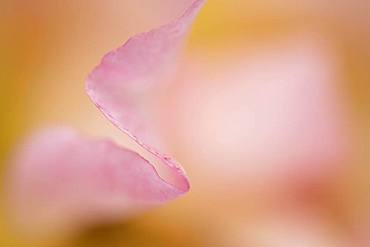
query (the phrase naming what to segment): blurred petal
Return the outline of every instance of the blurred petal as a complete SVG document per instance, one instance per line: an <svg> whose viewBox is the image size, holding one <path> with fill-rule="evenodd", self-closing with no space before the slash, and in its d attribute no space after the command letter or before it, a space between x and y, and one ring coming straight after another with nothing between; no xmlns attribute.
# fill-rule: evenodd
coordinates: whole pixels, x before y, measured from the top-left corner
<svg viewBox="0 0 370 247"><path fill-rule="evenodd" d="M181 143L180 147L187 154L186 159L193 164L200 179L212 169L212 175L219 177L213 181L224 181L227 185L243 183L243 188L250 188L256 185L276 188L270 184L287 183L298 185L327 181L334 174L338 174L349 155L350 140L348 130L349 126L344 99L341 92L337 66L327 46L318 37L305 34L301 37L290 38L246 53L241 51L236 55L207 63L202 60L195 64L192 60L184 74L184 85L173 90L176 94L172 100L176 99L175 103L170 104L177 119L176 128L171 134L180 138L173 143ZM205 166L196 165L200 163Z"/></svg>
<svg viewBox="0 0 370 247"><path fill-rule="evenodd" d="M146 115L147 111L148 100L153 92L153 88L157 88L166 81L168 80L173 71L177 56L178 56L191 23L204 3L204 0L196 0L182 16L173 22L156 29L149 32L140 34L132 38L121 47L107 54L89 76L87 82L87 92L92 100L108 119L120 129L127 134L146 150L153 154L165 164L169 167L169 172L173 182L183 193L189 190L189 183L183 170L179 164L169 156L164 154L158 150L161 146L151 127L152 123L150 117Z"/></svg>
<svg viewBox="0 0 370 247"><path fill-rule="evenodd" d="M279 212L272 212L266 216L257 218L250 222L241 223L233 225L234 227L226 239L224 246L238 247L247 246L270 247L330 247L342 247L351 246L348 236L334 226L328 217L317 212L306 211L301 209L292 209L288 212L281 211Z"/></svg>
<svg viewBox="0 0 370 247"><path fill-rule="evenodd" d="M42 229L46 229L44 224L59 225L77 223L81 220L107 220L130 215L150 205L161 203L174 198L180 194L178 190L161 179L151 164L136 153L120 147L108 140L96 140L79 135L75 131L65 128L59 128L34 135L23 147L16 161L17 165L14 172L14 189L11 193L17 216L23 225L34 227L39 224L43 225Z"/></svg>

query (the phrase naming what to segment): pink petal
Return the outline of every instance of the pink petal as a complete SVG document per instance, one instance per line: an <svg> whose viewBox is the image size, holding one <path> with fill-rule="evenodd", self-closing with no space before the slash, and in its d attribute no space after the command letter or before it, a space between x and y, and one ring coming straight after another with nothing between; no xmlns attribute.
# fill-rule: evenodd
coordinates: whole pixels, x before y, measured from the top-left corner
<svg viewBox="0 0 370 247"><path fill-rule="evenodd" d="M168 81L174 69L174 65L179 54L190 25L205 1L203 0L197 0L192 4L182 16L175 21L146 33L140 34L130 39L121 47L107 54L89 76L87 82L87 92L91 99L109 120L125 133L133 139L146 150L153 154L168 167L172 183L183 192L189 191L189 184L184 171L178 163L173 159L159 150L162 146L152 128L153 126L150 118L147 114L150 103L147 101L152 97L153 91Z"/></svg>
<svg viewBox="0 0 370 247"><path fill-rule="evenodd" d="M40 225L45 229L45 224L59 225L82 222L86 220L107 220L130 215L143 209L150 205L159 204L178 196L182 192L163 180L149 162L136 153L120 147L108 140L98 140L82 136L71 129L61 128L47 131L33 136L23 147L17 157L12 190L12 200L15 212L22 225L34 227Z"/></svg>
<svg viewBox="0 0 370 247"><path fill-rule="evenodd" d="M181 166L170 157L159 152L149 145L158 140L149 130L149 118L144 118L143 99L149 95L148 88L161 82L171 71L190 25L205 1L196 0L181 17L170 23L157 29L133 37L120 48L104 57L101 63L90 75L87 82L87 91L93 101L113 123L161 161L168 167L170 173L165 176L168 181L160 177L157 171L151 163L136 153L119 147L109 140L96 140L84 137L69 129L55 129L33 136L19 152L12 176L12 209L22 224L32 230L39 229L46 230L98 220L108 220L130 215L155 204L159 204L175 198L189 191L189 182Z"/></svg>

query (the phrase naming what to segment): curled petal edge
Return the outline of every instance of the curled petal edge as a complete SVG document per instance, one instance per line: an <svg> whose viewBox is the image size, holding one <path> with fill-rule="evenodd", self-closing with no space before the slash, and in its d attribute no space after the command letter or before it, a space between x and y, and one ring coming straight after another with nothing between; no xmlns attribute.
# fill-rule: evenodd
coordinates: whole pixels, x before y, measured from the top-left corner
<svg viewBox="0 0 370 247"><path fill-rule="evenodd" d="M181 17L170 23L145 33L140 34L131 38L122 46L104 56L101 62L89 75L86 84L86 91L90 98L105 116L108 119L117 127L131 138L144 149L153 155L169 168L175 181L173 185L181 192L180 194L186 193L190 188L189 182L185 172L179 163L170 156L159 151L159 149L153 145L145 121L140 114L140 110L134 96L141 98L147 94L150 89L157 86L169 76L171 70L173 70L173 62L180 53L182 45L193 21L199 11L205 2L204 0L197 0L187 9ZM141 135L140 131L147 132ZM137 129L138 125L142 129Z"/></svg>
<svg viewBox="0 0 370 247"><path fill-rule="evenodd" d="M135 97L150 94L149 89L162 83L174 67L174 62L179 54L192 22L206 0L195 0L181 17L168 24L148 32L137 35L131 38L121 47L105 56L100 64L90 74L86 82L86 92L94 103L109 120L144 149L152 154L168 168L174 178L169 182L160 176L154 165L137 153L121 147L108 140L97 140L83 136L68 128L57 128L33 135L16 156L12 177L12 209L32 232L41 224L43 231L50 226L85 222L89 220L113 219L117 216L130 215L132 211L138 211L151 205L160 204L177 197L189 191L190 187L185 171L177 161L155 148L149 131L144 131L145 135L141 134L140 128L145 130L146 122L141 117L145 112L141 112ZM101 150L106 150L110 155L104 155ZM43 211L41 218L36 211ZM106 191L99 189L102 183L103 187ZM117 168L117 162L122 164ZM49 225L45 228L45 223Z"/></svg>

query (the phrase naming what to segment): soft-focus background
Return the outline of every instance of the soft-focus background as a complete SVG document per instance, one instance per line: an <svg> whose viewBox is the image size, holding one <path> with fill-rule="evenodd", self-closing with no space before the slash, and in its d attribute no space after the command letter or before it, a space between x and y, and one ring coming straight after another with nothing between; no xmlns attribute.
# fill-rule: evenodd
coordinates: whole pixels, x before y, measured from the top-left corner
<svg viewBox="0 0 370 247"><path fill-rule="evenodd" d="M369 246L370 235L370 3L364 0L314 1L305 0L298 2L286 0L209 0L196 22L187 47L183 70L172 88L173 93L164 99L172 120L165 128L164 135L174 155L184 166L192 181L192 191L185 197L126 221L120 221L115 225L95 225L68 235L60 234L35 238L25 238L12 227L12 219L7 213L7 199L6 180L10 157L17 144L32 131L45 127L63 124L71 125L93 136L108 136L121 143L126 143L126 137L105 120L85 95L84 82L86 76L106 52L120 45L129 37L167 22L180 14L188 4L189 0L106 0L53 0L0 0L0 155L2 184L0 222L0 246L228 246L277 247L326 246ZM338 104L340 110L326 113L322 116L298 114L303 126L296 135L313 125L327 124L326 116L334 114L322 135L290 142L285 136L290 137L289 114L280 116L289 120L277 124L270 119L270 113L279 115L274 110L275 100L265 101L259 97L274 97L275 89L252 96L252 109L258 118L261 107L267 113L257 125L263 125L262 129L251 127L243 117L230 118L229 112L221 107L228 96L208 96L220 93L215 88L223 88L223 83L245 78L232 71L235 67L255 76L246 77L251 81L263 74L275 71L277 75L295 73L295 56L298 52L301 66L308 66L309 75L330 70L329 76L340 96L332 98L330 92L312 103L312 108L321 108L326 102ZM314 149L328 138L336 141L325 147L333 154L320 160L320 150L300 156L285 150L295 150L307 140L312 142L308 149ZM270 136L262 143L257 131L271 130ZM288 158L277 161L276 149L287 154ZM287 102L289 106L298 104L304 93ZM294 168L286 168L290 155L295 156ZM245 155L257 145L258 150L253 158ZM290 176L291 169L301 171L302 176ZM209 113L208 103L221 111ZM277 143L269 146L269 138L276 139ZM230 89L231 98L239 90ZM199 99L203 96L210 100L206 102ZM260 69L266 63L266 71ZM264 169L256 171L257 166Z"/></svg>

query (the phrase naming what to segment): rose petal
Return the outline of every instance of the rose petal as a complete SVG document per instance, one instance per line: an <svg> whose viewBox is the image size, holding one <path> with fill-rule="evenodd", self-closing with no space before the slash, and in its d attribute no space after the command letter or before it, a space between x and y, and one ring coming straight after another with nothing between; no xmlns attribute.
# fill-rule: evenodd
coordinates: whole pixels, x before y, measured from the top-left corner
<svg viewBox="0 0 370 247"><path fill-rule="evenodd" d="M160 178L153 166L146 160L136 153L120 147L108 140L97 140L85 137L68 128L57 128L33 136L23 147L17 157L14 173L14 180L12 195L13 205L18 219L22 221L22 225L34 227L38 225L42 225L41 229L45 229L45 224L58 225L83 222L85 220L107 220L130 215L152 205L158 204L177 197L181 192Z"/></svg>
<svg viewBox="0 0 370 247"><path fill-rule="evenodd" d="M133 37L120 48L104 57L101 63L89 76L87 82L87 92L96 105L101 109L105 116L147 150L168 166L170 173L169 182L160 177L152 164L135 152L122 148L107 140L96 140L81 136L69 129L57 129L36 135L20 150L12 176L12 206L18 219L23 226L30 226L29 230L42 229L43 231L93 220L107 220L130 215L149 206L171 200L189 190L189 182L181 166L170 157L156 151L150 145L158 139L146 129L147 124L142 105L148 88L162 81L170 73L190 25L203 4L205 0L196 0L181 17L170 23L157 29Z"/></svg>
<svg viewBox="0 0 370 247"><path fill-rule="evenodd" d="M196 0L190 7L180 18L168 24L149 32L140 34L130 39L121 47L107 54L89 76L87 80L87 92L91 99L109 120L125 133L133 139L146 150L153 154L166 165L168 166L172 183L179 188L183 193L189 190L189 184L185 174L182 168L175 160L159 151L161 145L151 128L151 123L150 119L146 114L145 108L148 104L147 100L151 97L151 91L162 84L167 81L173 71L177 56L178 56L191 23L204 3L204 0Z"/></svg>

